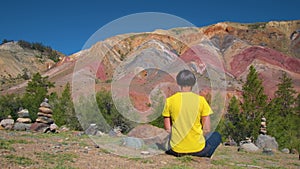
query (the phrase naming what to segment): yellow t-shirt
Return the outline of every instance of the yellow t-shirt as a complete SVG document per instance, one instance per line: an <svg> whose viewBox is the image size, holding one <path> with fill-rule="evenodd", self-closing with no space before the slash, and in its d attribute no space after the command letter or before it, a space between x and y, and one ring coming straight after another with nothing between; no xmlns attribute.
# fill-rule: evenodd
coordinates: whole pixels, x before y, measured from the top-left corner
<svg viewBox="0 0 300 169"><path fill-rule="evenodd" d="M170 143L172 150L178 153L191 153L201 151L205 146L205 139L203 135L202 127L201 122L201 116L207 116L213 113L210 107L204 97L198 95L192 92L179 92L166 99L164 110L162 113L162 116L167 117L171 117L172 126L171 133L171 138Z"/></svg>

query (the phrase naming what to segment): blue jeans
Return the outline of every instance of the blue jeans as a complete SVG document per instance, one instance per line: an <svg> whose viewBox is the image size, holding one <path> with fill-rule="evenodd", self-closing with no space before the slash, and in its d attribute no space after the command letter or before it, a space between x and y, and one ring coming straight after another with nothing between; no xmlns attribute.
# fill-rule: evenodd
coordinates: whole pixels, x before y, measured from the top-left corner
<svg viewBox="0 0 300 169"><path fill-rule="evenodd" d="M213 133L209 133L206 137L205 136L206 142L204 149L198 152L188 153L178 153L176 152L171 149L167 151L166 150L166 154L175 155L173 156L179 157L185 155L189 155L201 157L208 157L210 158L215 151L218 146L220 145L221 141L221 135L217 132L211 132Z"/></svg>

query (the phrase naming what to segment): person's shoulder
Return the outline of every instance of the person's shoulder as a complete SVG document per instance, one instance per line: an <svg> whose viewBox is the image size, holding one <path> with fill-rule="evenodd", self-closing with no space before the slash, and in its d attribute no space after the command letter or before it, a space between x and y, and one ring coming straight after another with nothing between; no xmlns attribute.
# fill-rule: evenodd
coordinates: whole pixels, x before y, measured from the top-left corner
<svg viewBox="0 0 300 169"><path fill-rule="evenodd" d="M178 97L180 93L178 92L175 93L166 99L170 99Z"/></svg>
<svg viewBox="0 0 300 169"><path fill-rule="evenodd" d="M206 101L206 98L204 96L198 95L198 96L201 102L202 101Z"/></svg>

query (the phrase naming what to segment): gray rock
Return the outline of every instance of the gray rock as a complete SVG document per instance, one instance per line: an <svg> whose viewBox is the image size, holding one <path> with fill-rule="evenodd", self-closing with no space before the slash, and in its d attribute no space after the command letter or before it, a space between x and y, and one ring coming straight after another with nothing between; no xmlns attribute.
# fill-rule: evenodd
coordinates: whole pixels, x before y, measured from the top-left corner
<svg viewBox="0 0 300 169"><path fill-rule="evenodd" d="M237 143L233 140L229 140L226 142L224 142L224 145L227 146L237 146Z"/></svg>
<svg viewBox="0 0 300 169"><path fill-rule="evenodd" d="M40 112L38 112L37 115L40 116L46 116L44 117L52 118L53 115L52 114L48 114Z"/></svg>
<svg viewBox="0 0 300 169"><path fill-rule="evenodd" d="M283 148L281 151L282 153L289 154L290 152L291 151L287 148Z"/></svg>
<svg viewBox="0 0 300 169"><path fill-rule="evenodd" d="M31 131L41 132L45 132L43 131L51 125L48 124L35 122L35 123L32 124L30 128Z"/></svg>
<svg viewBox="0 0 300 169"><path fill-rule="evenodd" d="M14 124L13 129L17 131L29 131L31 126L31 124L18 122Z"/></svg>
<svg viewBox="0 0 300 169"><path fill-rule="evenodd" d="M54 131L58 130L58 126L54 123L49 126L51 127L49 127L52 132L56 132Z"/></svg>
<svg viewBox="0 0 300 169"><path fill-rule="evenodd" d="M117 127L114 127L114 128L110 130L108 134L109 134L109 136L113 137L122 136L121 129L118 125Z"/></svg>
<svg viewBox="0 0 300 169"><path fill-rule="evenodd" d="M50 118L43 116L38 116L38 119L37 117L36 122L45 123L46 124L50 124L54 123L54 120L51 118Z"/></svg>
<svg viewBox="0 0 300 169"><path fill-rule="evenodd" d="M96 135L98 131L98 126L95 124L90 124L90 126L85 130L85 134L90 135Z"/></svg>
<svg viewBox="0 0 300 169"><path fill-rule="evenodd" d="M40 107L52 108L51 107L51 105L50 104L46 102L42 102L40 105Z"/></svg>
<svg viewBox="0 0 300 169"><path fill-rule="evenodd" d="M149 124L143 124L141 125L140 125L131 130L127 135L131 137L134 137L142 139L147 145L155 144L160 145L165 145L165 143L169 141L169 132L168 134L165 130Z"/></svg>
<svg viewBox="0 0 300 169"><path fill-rule="evenodd" d="M6 129L11 128L12 128L14 124L14 120L12 119L3 119L0 123L1 126Z"/></svg>
<svg viewBox="0 0 300 169"><path fill-rule="evenodd" d="M278 144L275 138L268 135L264 135L260 134L257 139L256 142L257 147L261 149L267 148L268 149L278 150Z"/></svg>
<svg viewBox="0 0 300 169"><path fill-rule="evenodd" d="M254 152L258 151L259 149L255 144L251 143L247 143L240 145L240 146L238 150L239 151Z"/></svg>
<svg viewBox="0 0 300 169"><path fill-rule="evenodd" d="M22 109L22 110L18 112L18 117L21 118L29 118L29 111L26 109Z"/></svg>
<svg viewBox="0 0 300 169"><path fill-rule="evenodd" d="M295 149L293 147L293 150L292 148L290 153L293 154L299 154L299 152Z"/></svg>
<svg viewBox="0 0 300 169"><path fill-rule="evenodd" d="M270 156L274 155L274 154L273 150L268 148L264 148L262 153L266 155L272 155Z"/></svg>
<svg viewBox="0 0 300 169"><path fill-rule="evenodd" d="M133 137L126 137L122 139L122 146L125 146L131 148L137 149L141 149L144 145L144 141L142 139Z"/></svg>

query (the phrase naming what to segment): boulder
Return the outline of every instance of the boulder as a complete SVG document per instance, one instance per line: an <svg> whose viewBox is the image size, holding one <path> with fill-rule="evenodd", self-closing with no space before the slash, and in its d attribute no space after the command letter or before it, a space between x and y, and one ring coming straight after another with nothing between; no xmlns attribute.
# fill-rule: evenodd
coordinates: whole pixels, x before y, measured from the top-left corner
<svg viewBox="0 0 300 169"><path fill-rule="evenodd" d="M34 123L30 126L30 130L32 131L39 132L44 132L45 129L49 127L49 125L48 124L35 122L36 123Z"/></svg>
<svg viewBox="0 0 300 169"><path fill-rule="evenodd" d="M98 131L98 126L95 124L90 124L90 126L85 130L85 134L90 135L96 135Z"/></svg>
<svg viewBox="0 0 300 169"><path fill-rule="evenodd" d="M122 139L122 146L123 146L136 149L141 149L144 145L144 141L142 139L133 137L126 137Z"/></svg>
<svg viewBox="0 0 300 169"><path fill-rule="evenodd" d="M239 151L254 152L258 151L259 149L255 144L251 143L245 143L241 145L240 146L238 150Z"/></svg>
<svg viewBox="0 0 300 169"><path fill-rule="evenodd" d="M31 126L31 124L24 123L18 122L16 122L13 127L13 130L20 131L29 131Z"/></svg>
<svg viewBox="0 0 300 169"><path fill-rule="evenodd" d="M266 149L278 150L278 144L275 138L268 135L266 135L260 134L257 139L256 142L257 147L261 149L268 148Z"/></svg>
<svg viewBox="0 0 300 169"><path fill-rule="evenodd" d="M168 134L165 130L149 124L141 124L143 125L139 125L131 130L127 135L127 136L132 137L134 137L142 139L145 143L146 144L155 144L164 145L169 139L169 132Z"/></svg>
<svg viewBox="0 0 300 169"><path fill-rule="evenodd" d="M6 129L12 129L12 128L14 124L14 120L12 119L3 119L0 123L1 126Z"/></svg>

